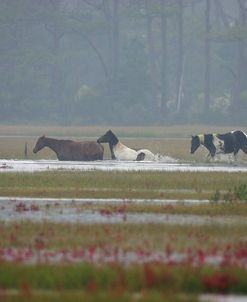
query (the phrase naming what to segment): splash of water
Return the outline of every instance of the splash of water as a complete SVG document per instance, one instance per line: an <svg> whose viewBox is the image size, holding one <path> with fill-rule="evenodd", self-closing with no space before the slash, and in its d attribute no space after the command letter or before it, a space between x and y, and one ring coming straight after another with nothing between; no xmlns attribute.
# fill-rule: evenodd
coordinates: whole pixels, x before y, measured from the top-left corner
<svg viewBox="0 0 247 302"><path fill-rule="evenodd" d="M156 155L155 153L155 161L159 162L168 163L177 163L178 161L178 160L172 157L166 155L162 155L157 153Z"/></svg>

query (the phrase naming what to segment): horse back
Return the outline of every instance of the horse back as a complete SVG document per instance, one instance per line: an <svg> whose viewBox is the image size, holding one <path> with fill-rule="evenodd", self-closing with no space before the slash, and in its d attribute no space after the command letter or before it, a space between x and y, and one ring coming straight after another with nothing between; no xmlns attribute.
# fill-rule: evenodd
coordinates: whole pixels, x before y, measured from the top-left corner
<svg viewBox="0 0 247 302"><path fill-rule="evenodd" d="M221 134L217 134L217 137L224 142L223 149L224 149L224 153L229 154L227 153L231 153L237 151L238 147L238 143L233 133L232 132L228 132L228 133Z"/></svg>
<svg viewBox="0 0 247 302"><path fill-rule="evenodd" d="M246 134L242 131L238 130L234 131L232 133L237 141L241 143L241 145L243 144L247 144L247 138Z"/></svg>
<svg viewBox="0 0 247 302"><path fill-rule="evenodd" d="M96 142L92 141L83 141L85 142L80 142L78 145L79 151L80 149L80 154L81 154L88 160L90 160L103 159L103 155L104 149L102 145Z"/></svg>
<svg viewBox="0 0 247 302"><path fill-rule="evenodd" d="M237 130L235 131L230 132L223 134L218 134L218 137L224 141L224 149L225 153L230 153L234 152L236 154L241 148L245 153L247 150L247 138L245 133L241 131Z"/></svg>
<svg viewBox="0 0 247 302"><path fill-rule="evenodd" d="M246 134L242 131L238 130L232 132L234 136L235 141L238 148L238 149L242 149L243 152L247 153L247 138Z"/></svg>
<svg viewBox="0 0 247 302"><path fill-rule="evenodd" d="M61 156L66 159L62 159L65 160L76 160L80 161L98 160L102 160L103 158L103 154L104 150L103 146L96 142L92 141L77 142L71 141L63 141L65 142L61 143L61 148L60 150Z"/></svg>

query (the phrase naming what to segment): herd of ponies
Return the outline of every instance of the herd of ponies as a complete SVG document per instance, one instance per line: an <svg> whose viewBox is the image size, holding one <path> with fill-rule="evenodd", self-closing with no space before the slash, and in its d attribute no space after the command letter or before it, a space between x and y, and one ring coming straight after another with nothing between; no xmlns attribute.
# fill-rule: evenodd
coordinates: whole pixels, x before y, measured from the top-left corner
<svg viewBox="0 0 247 302"><path fill-rule="evenodd" d="M112 160L127 161L154 161L158 158L150 150L146 149L134 150L121 143L117 136L109 129L105 134L97 139L97 141L86 141L78 142L70 140L63 140L51 138L44 136L39 137L33 150L34 153L36 153L45 147L48 147L56 153L58 160L63 161L86 161L103 160L104 150L102 143L108 143ZM233 154L235 161L238 152L241 150L247 155L247 136L242 130L236 130L222 134L200 134L192 136L191 141L191 155L202 145L209 151L208 157L214 159L217 154Z"/></svg>

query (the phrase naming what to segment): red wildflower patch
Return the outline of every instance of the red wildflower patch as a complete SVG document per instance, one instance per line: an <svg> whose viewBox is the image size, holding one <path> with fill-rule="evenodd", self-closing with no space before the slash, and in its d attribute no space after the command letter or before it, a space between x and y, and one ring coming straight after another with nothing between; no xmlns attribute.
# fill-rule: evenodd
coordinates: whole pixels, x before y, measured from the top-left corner
<svg viewBox="0 0 247 302"><path fill-rule="evenodd" d="M236 247L235 252L235 257L238 258L243 259L247 259L247 244L245 243L238 243L240 244Z"/></svg>
<svg viewBox="0 0 247 302"><path fill-rule="evenodd" d="M28 208L24 203L20 202L15 206L15 210L18 212L22 212L30 210Z"/></svg>
<svg viewBox="0 0 247 302"><path fill-rule="evenodd" d="M5 289L0 288L0 301L5 301L3 300L7 298L7 294L5 290Z"/></svg>
<svg viewBox="0 0 247 302"><path fill-rule="evenodd" d="M22 202L18 202L20 203L16 204L15 209L15 211L19 212L34 211L38 211L40 210L39 206L35 205L36 204L31 204L31 206L29 207L24 203Z"/></svg>
<svg viewBox="0 0 247 302"><path fill-rule="evenodd" d="M157 279L156 281L156 275L153 268L149 265L144 265L144 271L145 285L149 288L154 287L156 283Z"/></svg>
<svg viewBox="0 0 247 302"><path fill-rule="evenodd" d="M32 204L30 207L30 210L33 211L39 211L40 210L39 206L35 205L36 204Z"/></svg>
<svg viewBox="0 0 247 302"><path fill-rule="evenodd" d="M97 285L95 281L93 280L89 280L86 287L87 291L91 293L95 293L97 290Z"/></svg>
<svg viewBox="0 0 247 302"><path fill-rule="evenodd" d="M120 214L125 214L126 212L126 205L121 206L117 207L114 209L114 211L115 213Z"/></svg>
<svg viewBox="0 0 247 302"><path fill-rule="evenodd" d="M203 280L203 284L208 291L219 292L224 293L228 291L229 291L230 287L238 282L238 281L237 277L233 275L226 272L217 272L209 276L204 277Z"/></svg>
<svg viewBox="0 0 247 302"><path fill-rule="evenodd" d="M108 209L101 209L100 212L101 215L110 216L112 215L112 211Z"/></svg>
<svg viewBox="0 0 247 302"><path fill-rule="evenodd" d="M26 297L30 297L32 293L31 290L30 286L29 285L26 281L21 281L20 286L21 293Z"/></svg>
<svg viewBox="0 0 247 302"><path fill-rule="evenodd" d="M172 205L170 204L163 206L163 209L166 211L172 211L176 208Z"/></svg>
<svg viewBox="0 0 247 302"><path fill-rule="evenodd" d="M42 238L38 237L36 238L35 239L35 243L34 245L36 250L43 250L45 247L45 243Z"/></svg>
<svg viewBox="0 0 247 302"><path fill-rule="evenodd" d="M17 239L16 235L12 233L11 233L9 237L9 241L12 243L14 243Z"/></svg>

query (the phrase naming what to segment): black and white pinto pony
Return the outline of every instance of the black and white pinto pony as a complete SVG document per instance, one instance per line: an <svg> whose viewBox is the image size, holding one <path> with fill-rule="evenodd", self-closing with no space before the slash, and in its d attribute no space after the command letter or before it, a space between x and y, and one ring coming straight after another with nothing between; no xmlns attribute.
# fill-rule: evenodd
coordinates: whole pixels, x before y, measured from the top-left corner
<svg viewBox="0 0 247 302"><path fill-rule="evenodd" d="M241 150L247 155L247 135L243 131L237 130L233 131L223 134L201 134L192 136L191 143L191 155L198 149L201 144L209 151L208 157L214 159L217 154L233 154L236 162L237 153Z"/></svg>
<svg viewBox="0 0 247 302"><path fill-rule="evenodd" d="M137 150L137 151L128 147L121 143L115 134L110 130L109 129L106 133L97 140L98 143L109 143L109 147L111 152L111 156L115 161L115 159L125 161L143 161L141 160L154 161L155 159L155 155L150 151L146 149Z"/></svg>

